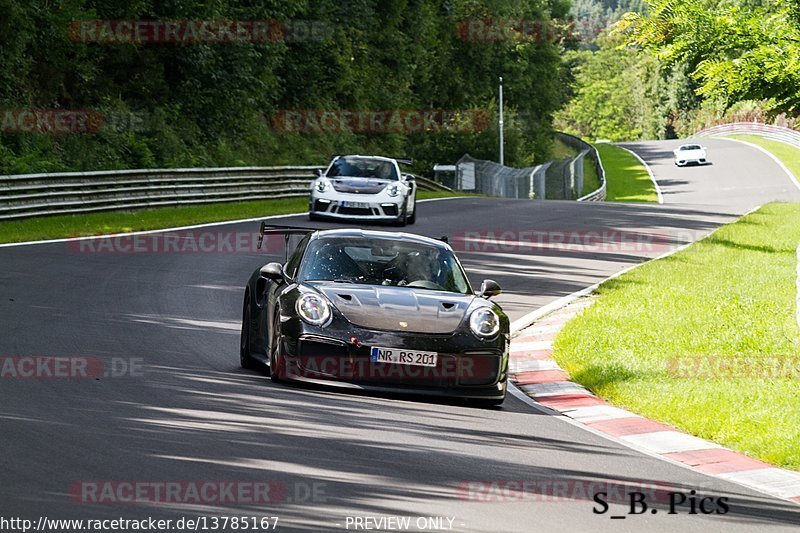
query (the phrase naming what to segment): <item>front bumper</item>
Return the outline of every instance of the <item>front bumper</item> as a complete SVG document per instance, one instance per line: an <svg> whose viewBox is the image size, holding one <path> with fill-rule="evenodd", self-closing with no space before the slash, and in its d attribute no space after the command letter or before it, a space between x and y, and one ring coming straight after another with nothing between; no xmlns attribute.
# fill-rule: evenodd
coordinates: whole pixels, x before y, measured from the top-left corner
<svg viewBox="0 0 800 533"><path fill-rule="evenodd" d="M675 161L676 165L680 166L684 166L692 164L701 165L706 165L706 158L688 158L686 159L676 159Z"/></svg>
<svg viewBox="0 0 800 533"><path fill-rule="evenodd" d="M285 323L282 339L287 379L296 381L355 389L384 391L467 398L500 399L505 396L508 373L508 337L502 334L489 341L481 341L468 332L440 335L419 335L410 333L367 330L353 326L317 328L302 323L286 328L291 322ZM428 367L372 362L370 354L372 346L424 351L438 352L436 367Z"/></svg>
<svg viewBox="0 0 800 533"><path fill-rule="evenodd" d="M320 193L314 190L311 195L309 205L309 213L316 216L344 219L350 219L354 218L366 220L385 221L394 221L399 219L402 214L405 197L400 195L393 197L383 192L376 194L350 194L331 191ZM356 206L348 206L348 204L356 204Z"/></svg>

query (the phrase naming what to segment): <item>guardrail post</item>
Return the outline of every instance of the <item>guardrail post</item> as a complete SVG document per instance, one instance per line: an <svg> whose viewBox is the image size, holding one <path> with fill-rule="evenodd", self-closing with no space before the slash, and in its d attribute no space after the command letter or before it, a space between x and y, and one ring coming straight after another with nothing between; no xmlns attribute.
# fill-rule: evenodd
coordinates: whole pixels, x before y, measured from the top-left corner
<svg viewBox="0 0 800 533"><path fill-rule="evenodd" d="M532 173L532 189L535 195L535 199L542 200L546 200L546 172L548 168L553 162L547 162L536 167Z"/></svg>
<svg viewBox="0 0 800 533"><path fill-rule="evenodd" d="M583 193L584 176L583 165L583 158L589 153L589 149L584 149L572 162L573 167L572 172L574 174L574 178L576 194L579 198Z"/></svg>

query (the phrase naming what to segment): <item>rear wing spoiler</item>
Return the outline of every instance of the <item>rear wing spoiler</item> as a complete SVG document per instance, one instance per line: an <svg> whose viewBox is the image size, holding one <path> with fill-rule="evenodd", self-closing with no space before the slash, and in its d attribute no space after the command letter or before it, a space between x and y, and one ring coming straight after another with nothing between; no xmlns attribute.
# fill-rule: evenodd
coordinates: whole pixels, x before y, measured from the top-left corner
<svg viewBox="0 0 800 533"><path fill-rule="evenodd" d="M395 158L398 164L411 165L413 164L413 159L411 158Z"/></svg>
<svg viewBox="0 0 800 533"><path fill-rule="evenodd" d="M257 245L258 250L262 248L263 240L266 235L284 235L285 244L286 260L288 260L289 251L288 246L289 238L293 235L307 235L316 231L318 229L310 228L304 228L291 226L275 225L268 224L263 220L260 225L259 234Z"/></svg>

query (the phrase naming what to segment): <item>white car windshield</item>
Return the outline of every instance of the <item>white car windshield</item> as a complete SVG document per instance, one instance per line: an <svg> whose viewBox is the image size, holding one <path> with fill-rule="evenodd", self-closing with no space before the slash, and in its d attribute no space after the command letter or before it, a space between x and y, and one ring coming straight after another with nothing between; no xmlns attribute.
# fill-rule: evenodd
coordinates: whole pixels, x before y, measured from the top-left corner
<svg viewBox="0 0 800 533"><path fill-rule="evenodd" d="M378 159L349 157L339 157L331 166L327 173L327 177L357 177L376 178L386 180L400 180L395 167L391 162Z"/></svg>

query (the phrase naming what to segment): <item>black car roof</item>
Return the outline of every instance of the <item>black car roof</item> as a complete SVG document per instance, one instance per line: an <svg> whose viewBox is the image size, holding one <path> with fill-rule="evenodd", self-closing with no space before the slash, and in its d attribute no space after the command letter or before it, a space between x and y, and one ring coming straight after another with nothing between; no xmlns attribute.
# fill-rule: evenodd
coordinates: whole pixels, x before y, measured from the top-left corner
<svg viewBox="0 0 800 533"><path fill-rule="evenodd" d="M413 234L401 232L391 232L375 230L351 229L346 228L342 229L320 230L315 233L313 239L320 239L338 237L351 238L372 239L395 240L427 245L445 250L451 250L450 246L446 243L440 240Z"/></svg>

